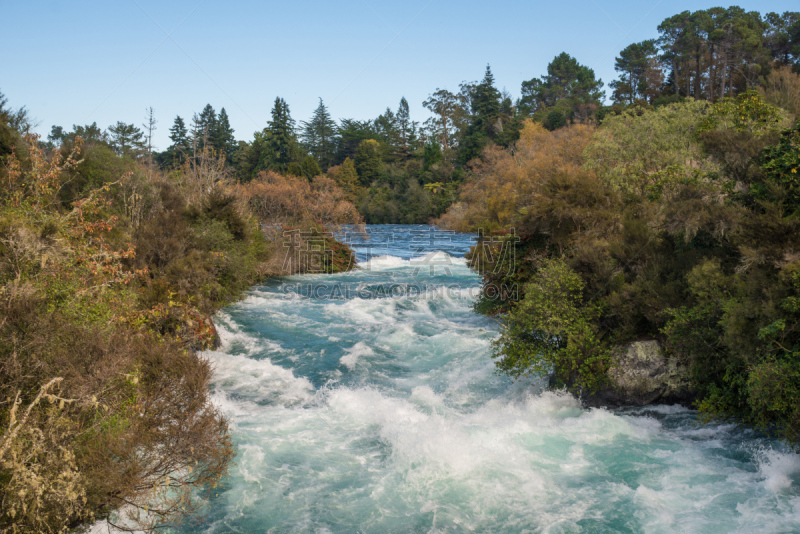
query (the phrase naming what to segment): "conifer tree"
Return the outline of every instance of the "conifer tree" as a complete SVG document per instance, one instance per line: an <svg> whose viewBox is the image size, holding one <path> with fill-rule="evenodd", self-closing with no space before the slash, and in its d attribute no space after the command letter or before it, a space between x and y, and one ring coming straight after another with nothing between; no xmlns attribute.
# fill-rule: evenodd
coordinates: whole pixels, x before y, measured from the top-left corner
<svg viewBox="0 0 800 534"><path fill-rule="evenodd" d="M302 121L303 131L303 140L308 150L315 158L324 171L333 163L335 155L335 144L336 126L323 102L320 97L318 106L309 122Z"/></svg>
<svg viewBox="0 0 800 534"><path fill-rule="evenodd" d="M188 153L190 146L190 142L187 129L183 119L177 115L170 130L170 135L169 137L172 142L170 149L178 152Z"/></svg>
<svg viewBox="0 0 800 534"><path fill-rule="evenodd" d="M288 105L284 99L280 97L276 97L274 105L271 112L272 120L268 122L268 127L266 131L269 135L269 142L276 167L282 171L286 170L290 162L295 161L298 156L296 144L295 123L290 114L290 110Z"/></svg>
<svg viewBox="0 0 800 534"><path fill-rule="evenodd" d="M402 97L396 114L396 121L398 136L398 152L403 159L405 160L411 152L410 136L412 127L410 119L409 105L405 97Z"/></svg>
<svg viewBox="0 0 800 534"><path fill-rule="evenodd" d="M211 137L212 146L221 154L225 154L228 161L230 161L236 148L236 141L233 135L234 131L230 124L228 114L223 106L213 126L213 131Z"/></svg>
<svg viewBox="0 0 800 534"><path fill-rule="evenodd" d="M213 136L216 130L217 116L213 107L209 104L207 104L198 117L197 125L198 129L197 133L198 139L198 150L204 149L207 145L211 148L216 148L213 143Z"/></svg>
<svg viewBox="0 0 800 534"><path fill-rule="evenodd" d="M484 146L500 133L502 133L502 120L498 121L501 111L501 95L494 85L494 78L489 65L487 65L484 78L481 83L476 86L471 96L472 121L466 130L461 140L459 150L459 158L462 163L466 163L470 160L479 156Z"/></svg>
<svg viewBox="0 0 800 534"><path fill-rule="evenodd" d="M111 139L111 145L118 155L135 157L140 155L146 149L143 132L133 124L127 124L119 121L114 125L110 126L108 129Z"/></svg>

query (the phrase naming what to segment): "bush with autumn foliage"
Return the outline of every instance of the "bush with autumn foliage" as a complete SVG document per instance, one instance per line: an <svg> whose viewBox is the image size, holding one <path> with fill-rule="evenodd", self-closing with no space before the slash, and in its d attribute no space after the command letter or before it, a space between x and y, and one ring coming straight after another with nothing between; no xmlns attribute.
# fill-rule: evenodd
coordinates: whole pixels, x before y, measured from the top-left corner
<svg viewBox="0 0 800 534"><path fill-rule="evenodd" d="M64 532L100 517L129 528L165 527L179 522L202 506L204 491L217 485L235 456L226 420L209 399L212 368L196 351L214 345L217 336L209 315L239 297L245 289L274 270L286 254L282 235L296 228L325 234L340 255L350 260L350 251L324 233L340 223L360 222L356 211L330 179L320 177L313 182L274 175L238 187L228 178L224 161L208 151L167 174L111 153L105 144L76 138L49 150L33 135L17 138L13 153L4 157L0 177L0 532Z"/></svg>
<svg viewBox="0 0 800 534"><path fill-rule="evenodd" d="M476 306L483 312L502 314L505 326L494 346L498 369L515 376L553 372L555 380L579 393L603 386L610 348L642 338L659 339L670 355L688 365L697 394L696 405L705 417L736 420L774 433L794 445L800 444L800 238L800 122L790 125L791 112L769 102L782 102L779 89L771 90L770 101L752 91L711 104L688 101L657 108L640 108L607 118L600 127L574 125L548 132L533 124L526 124L519 141L507 150L488 148L461 190L460 199L439 222L458 230L486 229L483 240L471 253L470 262L484 275L484 294Z"/></svg>

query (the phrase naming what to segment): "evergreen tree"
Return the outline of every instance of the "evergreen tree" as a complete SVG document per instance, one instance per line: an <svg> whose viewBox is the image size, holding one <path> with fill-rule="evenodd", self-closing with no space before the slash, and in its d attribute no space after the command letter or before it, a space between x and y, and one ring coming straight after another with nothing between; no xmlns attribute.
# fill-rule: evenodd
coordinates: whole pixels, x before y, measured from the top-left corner
<svg viewBox="0 0 800 534"><path fill-rule="evenodd" d="M207 147L216 149L217 148L214 144L213 136L217 128L217 116L213 107L208 103L197 118L197 149L202 150Z"/></svg>
<svg viewBox="0 0 800 534"><path fill-rule="evenodd" d="M367 139L374 139L377 135L373 121L360 121L353 119L341 119L338 131L337 161L343 161L348 158L353 159L360 143Z"/></svg>
<svg viewBox="0 0 800 534"><path fill-rule="evenodd" d="M480 155L483 147L503 132L503 122L501 116L501 95L494 85L494 78L489 66L487 65L484 78L481 83L477 85L471 95L471 103L472 119L459 144L459 160L464 164Z"/></svg>
<svg viewBox="0 0 800 534"><path fill-rule="evenodd" d="M108 134L102 131L95 121L92 124L88 125L80 126L73 124L73 129L72 133L67 134L67 138L74 138L76 136L80 136L84 141L86 147L90 144L99 142L108 143Z"/></svg>
<svg viewBox="0 0 800 534"><path fill-rule="evenodd" d="M228 161L231 161L234 153L237 147L236 141L234 135L234 131L230 124L228 114L223 106L214 124L213 134L211 137L212 146L221 154L225 154Z"/></svg>
<svg viewBox="0 0 800 534"><path fill-rule="evenodd" d="M596 79L593 70L581 64L574 58L565 53L561 53L547 66L547 74L539 79L533 79L522 83L521 91L522 95L518 105L524 113L531 113L544 110L559 105L571 113L580 105L589 105L600 106L605 95L601 89L603 85L602 80Z"/></svg>
<svg viewBox="0 0 800 534"><path fill-rule="evenodd" d="M792 48L792 33L795 31L800 31L800 13L794 12L784 12L781 16L777 13L772 12L765 15L765 21L767 25L767 29L765 37L767 45L774 60L778 61L782 65L791 65L793 53Z"/></svg>
<svg viewBox="0 0 800 534"><path fill-rule="evenodd" d="M133 124L127 124L119 121L114 125L110 126L108 129L111 139L111 145L118 155L135 157L141 155L146 149L143 132Z"/></svg>
<svg viewBox="0 0 800 534"><path fill-rule="evenodd" d="M170 133L169 137L173 144L168 149L185 154L189 152L190 142L187 129L183 119L177 115L170 129Z"/></svg>
<svg viewBox="0 0 800 534"><path fill-rule="evenodd" d="M52 125L51 130L47 137L49 147L57 147L61 145L66 138L67 134L61 126Z"/></svg>
<svg viewBox="0 0 800 534"><path fill-rule="evenodd" d="M204 131L200 118L197 113L193 113L189 138L191 142L192 158L196 160L198 151L203 149Z"/></svg>
<svg viewBox="0 0 800 534"><path fill-rule="evenodd" d="M409 107L408 101L402 96L396 115L395 114L398 136L398 153L405 161L411 152L411 140L410 140L412 125L411 126Z"/></svg>
<svg viewBox="0 0 800 534"><path fill-rule="evenodd" d="M295 130L295 123L290 114L289 106L284 99L277 96L271 113L272 119L268 124L269 142L274 159L274 163L279 171L285 171L289 163L298 159L298 154Z"/></svg>
<svg viewBox="0 0 800 534"><path fill-rule="evenodd" d="M383 167L380 143L373 139L368 139L361 142L356 152L354 162L361 184L368 187L372 182L380 176Z"/></svg>
<svg viewBox="0 0 800 534"><path fill-rule="evenodd" d="M306 177L308 180L312 180L316 176L323 174L319 166L314 157L310 155L306 155L303 159L300 165L302 176Z"/></svg>
<svg viewBox="0 0 800 534"><path fill-rule="evenodd" d="M642 98L648 89L646 74L651 64L651 60L657 56L657 49L655 40L646 40L639 43L633 43L621 51L619 57L615 58L615 70L620 73L620 80L611 82L610 86L614 89L613 97L615 101L621 103L626 102L631 104L638 99Z"/></svg>
<svg viewBox="0 0 800 534"><path fill-rule="evenodd" d="M335 156L335 142L336 126L323 102L320 97L319 104L309 122L302 121L303 131L303 140L308 150L315 158L324 171L333 163Z"/></svg>
<svg viewBox="0 0 800 534"><path fill-rule="evenodd" d="M397 125L397 119L393 111L387 107L385 112L377 118L374 122L375 131L377 135L377 139L385 144L388 153L394 156L398 154L399 133Z"/></svg>

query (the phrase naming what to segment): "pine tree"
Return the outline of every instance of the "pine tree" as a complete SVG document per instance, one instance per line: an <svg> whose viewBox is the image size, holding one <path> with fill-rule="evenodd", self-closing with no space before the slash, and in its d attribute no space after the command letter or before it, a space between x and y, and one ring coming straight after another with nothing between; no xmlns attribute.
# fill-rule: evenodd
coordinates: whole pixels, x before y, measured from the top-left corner
<svg viewBox="0 0 800 534"><path fill-rule="evenodd" d="M212 146L221 154L225 154L229 163L232 159L233 154L236 149L236 141L233 135L234 131L230 124L228 116L224 106L220 112L214 124L213 135L211 135L211 140Z"/></svg>
<svg viewBox="0 0 800 534"><path fill-rule="evenodd" d="M501 95L494 85L494 77L488 64L483 81L476 86L471 96L472 121L466 130L460 142L459 151L459 159L463 164L474 158L480 156L483 147L503 131L503 123L501 117Z"/></svg>
<svg viewBox="0 0 800 534"><path fill-rule="evenodd" d="M396 115L395 114L398 134L398 152L405 161L411 152L410 139L412 125L411 125L408 101L402 96Z"/></svg>
<svg viewBox="0 0 800 534"><path fill-rule="evenodd" d="M188 153L190 146L190 141L187 129L183 119L177 115L170 130L170 134L169 138L173 142L169 149L174 151L184 153L184 154Z"/></svg>
<svg viewBox="0 0 800 534"><path fill-rule="evenodd" d="M398 155L399 134L397 126L397 120L393 111L387 107L385 112L374 120L374 127L379 141L383 142L387 149L388 154L394 156Z"/></svg>
<svg viewBox="0 0 800 534"><path fill-rule="evenodd" d="M214 108L209 104L207 104L198 117L198 133L198 150L204 150L207 146L215 149L219 147L214 146L212 137L216 130L217 124L217 117Z"/></svg>
<svg viewBox="0 0 800 534"><path fill-rule="evenodd" d="M269 142L274 159L274 163L278 170L283 171L287 169L289 163L296 160L298 156L296 144L295 123L290 114L290 110L288 105L284 99L280 97L276 97L274 105L271 112L272 120L268 122L268 129L265 129L269 136Z"/></svg>
<svg viewBox="0 0 800 534"><path fill-rule="evenodd" d="M336 126L323 102L320 97L319 105L316 109L312 118L309 122L302 121L303 131L303 140L307 148L319 163L324 172L333 162L335 155L335 144Z"/></svg>
<svg viewBox="0 0 800 534"><path fill-rule="evenodd" d="M648 89L645 75L650 67L650 60L657 56L656 41L652 39L629 45L620 52L620 56L615 59L615 70L620 73L620 80L611 82L610 87L614 88L613 99L619 103L633 103L644 95Z"/></svg>
<svg viewBox="0 0 800 534"><path fill-rule="evenodd" d="M127 124L119 121L114 125L110 126L108 129L111 139L111 145L118 155L135 157L141 155L146 149L143 132L133 124Z"/></svg>

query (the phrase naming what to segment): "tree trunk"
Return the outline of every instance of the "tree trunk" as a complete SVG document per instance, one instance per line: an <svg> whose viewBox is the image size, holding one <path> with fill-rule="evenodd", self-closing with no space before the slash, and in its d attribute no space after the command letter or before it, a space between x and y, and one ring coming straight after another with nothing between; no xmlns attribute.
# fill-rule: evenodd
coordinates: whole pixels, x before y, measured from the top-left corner
<svg viewBox="0 0 800 534"><path fill-rule="evenodd" d="M688 97L690 96L691 86L691 78L689 66L689 61L687 60L685 64L686 80L686 96Z"/></svg>
<svg viewBox="0 0 800 534"><path fill-rule="evenodd" d="M709 70L708 97L709 95L708 101L714 102L716 77L717 73L717 68L715 60L715 48L713 44L710 47L709 59L710 63Z"/></svg>
<svg viewBox="0 0 800 534"><path fill-rule="evenodd" d="M694 84L694 98L699 100L701 96L701 56L701 48L698 44L695 54L696 72Z"/></svg>
<svg viewBox="0 0 800 534"><path fill-rule="evenodd" d="M726 85L726 79L728 67L727 66L728 60L727 53L726 49L723 56L723 66L721 80L722 78L721 85L721 92L720 97L723 98L725 97Z"/></svg>
<svg viewBox="0 0 800 534"><path fill-rule="evenodd" d="M672 62L673 66L674 80L673 80L675 88L675 95L679 95L679 86L678 73L677 62L674 56Z"/></svg>

